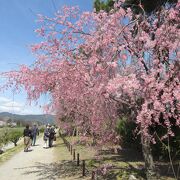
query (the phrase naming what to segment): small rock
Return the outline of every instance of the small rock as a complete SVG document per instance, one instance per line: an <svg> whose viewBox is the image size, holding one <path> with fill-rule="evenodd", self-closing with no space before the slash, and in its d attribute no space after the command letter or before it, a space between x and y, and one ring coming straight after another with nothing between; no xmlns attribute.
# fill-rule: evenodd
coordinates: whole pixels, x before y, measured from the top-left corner
<svg viewBox="0 0 180 180"><path fill-rule="evenodd" d="M130 175L128 180L137 180L137 179L134 175Z"/></svg>

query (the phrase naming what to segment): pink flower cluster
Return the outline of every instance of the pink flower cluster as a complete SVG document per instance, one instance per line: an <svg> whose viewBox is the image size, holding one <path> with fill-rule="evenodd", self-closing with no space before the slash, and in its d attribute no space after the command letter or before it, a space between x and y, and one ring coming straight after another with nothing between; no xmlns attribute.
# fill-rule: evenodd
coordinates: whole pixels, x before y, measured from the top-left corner
<svg viewBox="0 0 180 180"><path fill-rule="evenodd" d="M52 110L57 115L57 123L66 129L77 128L79 132L91 135L93 138L102 142L115 140L117 136L115 130L118 117L128 116L128 118L137 122L139 128L139 132L146 136L150 136L148 129L149 127L157 124L162 125L167 128L167 134L172 135L170 118L174 118L177 126L180 126L180 121L178 113L180 109L180 84L179 82L180 78L179 71L180 67L179 56L179 44L180 30L178 27L179 18L178 14L179 10L179 4L168 12L168 10L164 10L161 14L161 18L155 16L152 21L144 16L140 22L139 17L132 21L132 13L130 9L125 10L120 6L121 2L120 3L115 5L117 9L112 13L108 13L101 11L100 13L90 12L85 12L80 14L77 7L65 7L56 13L55 17L51 18L44 16L40 16L41 28L36 31L42 37L43 42L32 46L32 51L37 56L37 61L31 68L23 65L18 71L9 72L2 74L9 79L6 87L11 87L14 85L17 89L22 87L26 90L29 100L37 100L43 93L49 93L51 97L51 104L48 105L48 109ZM163 114L164 124L160 123L160 115ZM124 107L130 109L130 114L126 112ZM128 24L124 24L124 19L128 19ZM134 28L138 31L133 35Z"/></svg>

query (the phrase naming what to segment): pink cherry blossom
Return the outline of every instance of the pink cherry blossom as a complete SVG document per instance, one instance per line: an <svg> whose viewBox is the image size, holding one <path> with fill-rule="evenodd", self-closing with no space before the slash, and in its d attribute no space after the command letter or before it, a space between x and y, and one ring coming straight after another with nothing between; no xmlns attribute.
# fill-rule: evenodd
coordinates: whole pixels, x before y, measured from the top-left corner
<svg viewBox="0 0 180 180"><path fill-rule="evenodd" d="M107 142L112 142L117 143L118 139L115 131L118 118L126 117L136 122L139 128L139 133L151 137L149 131L149 127L160 123L160 115L163 114L164 123L163 126L167 128L167 133L163 136L172 135L170 118L174 118L178 127L180 126L180 121L177 113L180 109L180 97L179 93L180 85L179 81L180 79L179 71L180 67L179 56L179 43L180 31L178 26L179 18L179 3L168 12L168 9L163 11L161 18L154 16L152 22L146 16L139 22L139 16L132 20L132 13L130 9L125 10L120 6L122 2L120 1L114 5L116 9L113 13L107 13L103 11L99 13L91 12L85 12L80 14L78 7L71 7L65 6L55 14L55 17L40 16L40 28L35 31L42 36L42 42L37 44L32 45L32 51L38 60L30 67L23 65L16 71L1 74L8 78L8 83L2 88L12 88L21 89L22 87L26 90L29 101L38 100L42 94L49 93L51 98L51 102L45 109L51 111L56 114L57 123L69 131L76 127L81 134L89 135L94 139L102 143ZM135 24L137 27L137 33L135 37L132 34ZM128 24L123 24L124 18L128 19ZM130 112L125 112L126 108ZM163 19L162 23L159 19Z"/></svg>

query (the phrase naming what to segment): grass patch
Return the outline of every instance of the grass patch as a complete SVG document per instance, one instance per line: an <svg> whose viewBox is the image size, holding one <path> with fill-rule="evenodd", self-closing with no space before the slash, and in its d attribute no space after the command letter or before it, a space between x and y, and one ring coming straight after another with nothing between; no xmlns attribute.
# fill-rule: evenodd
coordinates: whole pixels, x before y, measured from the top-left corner
<svg viewBox="0 0 180 180"><path fill-rule="evenodd" d="M69 143L70 142L73 146L73 150L74 149L77 151L75 152L80 154L80 159L82 160L86 160L88 162L94 159L95 156L97 152L93 147L89 146L76 143L74 145L74 142L76 142L80 139L79 138L78 136L74 136L70 137L65 137Z"/></svg>
<svg viewBox="0 0 180 180"><path fill-rule="evenodd" d="M146 179L145 172L144 162L142 157L134 152L133 150L129 149L124 149L120 150L118 154L114 152L110 149L104 149L99 151L95 148L97 147L83 145L83 144L76 143L73 145L73 149L77 149L76 150L80 155L80 160L86 160L86 166L87 168L90 172L102 167L108 164L112 165L112 168L108 170L106 175L102 175L102 174L98 175L98 178L108 180L112 179L121 180L128 180L130 176L130 175L134 175L138 180L144 180ZM168 162L163 165L156 162L155 163L160 174L159 180L175 180L172 173L170 171ZM78 142L79 138L80 137L65 137L72 145L74 142Z"/></svg>

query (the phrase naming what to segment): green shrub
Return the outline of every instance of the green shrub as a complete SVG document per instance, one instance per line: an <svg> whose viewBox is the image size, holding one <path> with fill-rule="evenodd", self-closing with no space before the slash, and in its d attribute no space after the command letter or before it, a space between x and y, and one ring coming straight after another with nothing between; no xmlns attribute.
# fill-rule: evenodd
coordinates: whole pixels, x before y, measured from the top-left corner
<svg viewBox="0 0 180 180"><path fill-rule="evenodd" d="M40 127L39 131L40 133L44 133L45 128L44 127Z"/></svg>
<svg viewBox="0 0 180 180"><path fill-rule="evenodd" d="M155 143L152 147L152 152L155 158L161 159L162 160L164 159L169 160L169 151L171 155L171 157L174 160L180 159L180 128L176 126L172 126L172 130L174 134L174 136L168 138L161 140L161 138L166 132L167 134L167 129L166 129L161 126L157 125L154 129L154 130L156 133L155 140L156 138L156 145Z"/></svg>
<svg viewBox="0 0 180 180"><path fill-rule="evenodd" d="M22 136L22 132L18 130L13 130L9 132L9 141L13 143L14 143L15 146L17 146L17 143Z"/></svg>
<svg viewBox="0 0 180 180"><path fill-rule="evenodd" d="M10 142L13 142L16 147L18 140L21 139L19 138L23 136L23 129L15 128L3 128L2 130L1 128L0 135L0 148L2 148L2 147Z"/></svg>
<svg viewBox="0 0 180 180"><path fill-rule="evenodd" d="M119 135L121 139L122 146L137 149L135 150L141 151L140 136L135 133L135 132L137 125L134 123L136 122L128 121L125 117L121 119L120 118L117 124L116 131Z"/></svg>
<svg viewBox="0 0 180 180"><path fill-rule="evenodd" d="M8 144L9 140L9 133L8 128L3 128L2 130L1 128L0 135L0 154L2 154L3 153L2 148L4 145Z"/></svg>
<svg viewBox="0 0 180 180"><path fill-rule="evenodd" d="M1 133L0 135L0 150L2 148L3 144L3 139Z"/></svg>
<svg viewBox="0 0 180 180"><path fill-rule="evenodd" d="M180 158L180 131L179 127L175 126L176 125L172 126L172 131L174 132L174 136L173 137L169 137L169 141L168 143L168 139L161 140L161 137L165 134L167 133L167 129L162 126L158 125L155 126L150 128L151 135L152 134L156 135L155 136L156 143L151 145L152 149L152 153L154 158L160 160L158 159L165 160L169 160L169 155L168 148L169 150L171 155L171 159L176 160ZM123 118L119 120L117 126L116 131L119 135L120 136L122 141L121 143L122 146L134 149L136 151L141 152L141 146L140 135L137 135L135 132L137 125L136 123L131 121L127 121L126 118ZM170 120L173 122L173 119ZM168 145L169 143L169 147Z"/></svg>
<svg viewBox="0 0 180 180"><path fill-rule="evenodd" d="M8 128L4 128L1 133L2 139L2 144L4 145L8 144L9 140L9 129Z"/></svg>

